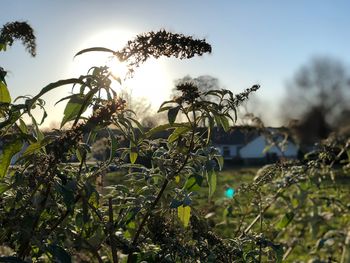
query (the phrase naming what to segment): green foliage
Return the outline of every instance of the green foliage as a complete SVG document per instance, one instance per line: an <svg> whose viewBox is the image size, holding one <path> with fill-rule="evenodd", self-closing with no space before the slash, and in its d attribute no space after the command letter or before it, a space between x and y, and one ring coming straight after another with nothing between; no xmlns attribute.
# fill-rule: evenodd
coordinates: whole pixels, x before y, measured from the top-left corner
<svg viewBox="0 0 350 263"><path fill-rule="evenodd" d="M219 126L226 130L236 121L236 108L260 87L254 86L237 95L228 90L201 91L192 83L181 83L176 86L179 96L162 104L158 112L167 112L168 123L146 131L135 119L127 104L112 87L113 78L107 67L94 67L85 75L48 84L34 97L23 96L11 102L2 91L0 134L2 141L7 140L2 149L0 188L0 246L10 250L6 257L0 257L0 261L25 262L31 261L44 262L225 262L281 262L291 256L289 251L299 249L290 237L304 238L305 228L310 226L313 241L320 239L315 249L322 260L329 254L338 260L340 248L347 255L348 244L345 240L345 230L336 228L348 221L348 208L343 202L344 191L334 185L330 197L325 192L322 182L331 174L334 163L349 150L349 143L342 140L330 141L310 159L293 162L282 162L260 169L254 181L235 187L236 195L229 199L219 196L223 177L217 172L223 168L223 159L211 143L211 131ZM211 46L204 41L162 30L138 36L118 52L100 47L81 50L77 55L93 51L108 52L128 65L130 73L150 57L173 56L182 59L211 52ZM61 124L67 128L45 134L38 128L46 117L45 104L41 97L62 85L73 85L72 94L58 101L68 100ZM107 135L108 157L98 162L87 162L93 146L103 134ZM104 178L110 167L116 167L121 178L106 187ZM9 167L9 161L22 147L26 148L14 166ZM43 114L38 122L31 112L37 106ZM327 229L323 223L326 218L334 218ZM330 240L338 243L337 249L329 248ZM343 165L345 175L349 164L347 160ZM76 156L80 163L68 162ZM31 119L31 124L24 123L24 117Z"/></svg>
<svg viewBox="0 0 350 263"><path fill-rule="evenodd" d="M10 103L11 101L10 93L9 92L6 85L3 81L0 81L0 103Z"/></svg>
<svg viewBox="0 0 350 263"><path fill-rule="evenodd" d="M22 142L20 139L16 138L15 138L11 140L7 140L3 147L2 152L0 155L0 164L1 162L0 171L0 178L4 177L6 174L11 161L12 157L21 150L22 146Z"/></svg>

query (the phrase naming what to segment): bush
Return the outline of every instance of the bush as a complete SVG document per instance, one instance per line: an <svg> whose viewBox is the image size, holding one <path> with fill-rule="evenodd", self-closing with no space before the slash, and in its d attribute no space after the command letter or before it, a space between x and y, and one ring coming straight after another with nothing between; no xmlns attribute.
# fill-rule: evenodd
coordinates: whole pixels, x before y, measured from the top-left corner
<svg viewBox="0 0 350 263"><path fill-rule="evenodd" d="M212 224L204 209L198 207L195 193L206 187L209 205L214 203L214 196L217 186L217 171L223 167L223 159L211 144L211 132L216 126L227 130L236 120L236 109L250 94L258 89L256 85L237 96L228 90L212 90L201 93L193 83L182 83L177 86L180 96L162 104L159 111L167 114L169 122L147 131L136 121L127 105L111 87L114 78L107 67L93 67L87 75L55 82L44 87L38 95L11 100L4 77L1 80L0 101L2 150L0 172L0 245L6 255L0 258L0 262L46 261L65 262L77 261L84 262L196 262L254 262L269 261L279 262L288 257L295 244L293 237L302 238L309 223L315 229L313 239L322 236L315 249L327 250L319 254L319 258L339 259L342 251L343 263L349 260L349 241L345 242L346 230L337 228L347 222L349 207L344 204L342 195L328 197L323 191L321 181L334 174L332 167L339 155L349 150L349 143L345 144L341 141L333 141L325 148L299 163L280 163L266 167L259 172L254 182L242 185L236 191L236 195L212 206L222 210L224 221ZM204 41L162 30L137 36L133 41L129 41L124 49L115 51L104 48L91 48L80 51L77 55L93 51L108 52L128 65L130 77L134 70L150 57L173 56L182 59L211 52L211 46ZM43 95L63 85L74 85L75 93L61 100L68 100L61 125L68 128L44 135L38 127L47 116L44 107ZM101 163L93 164L86 162L96 138L96 133L107 131L110 153ZM101 187L99 183L111 165L116 165L124 174L120 184ZM43 118L38 122L31 112L34 107L43 109ZM324 227L321 218L334 218L332 227ZM11 158L20 151L20 156L15 165L10 167ZM171 132L167 139L155 137L162 131ZM80 165L67 163L73 156L77 156ZM328 246L330 237L337 243L336 249ZM23 119L27 115L33 120L30 126ZM110 125L118 128L118 137L111 130ZM139 159L148 160L149 167L140 163ZM272 208L279 213L267 216ZM87 117L82 116L90 109L92 113ZM198 127L207 122L206 130ZM2 50L8 43L3 40ZM229 227L222 232L223 224ZM313 207L312 214L307 210Z"/></svg>

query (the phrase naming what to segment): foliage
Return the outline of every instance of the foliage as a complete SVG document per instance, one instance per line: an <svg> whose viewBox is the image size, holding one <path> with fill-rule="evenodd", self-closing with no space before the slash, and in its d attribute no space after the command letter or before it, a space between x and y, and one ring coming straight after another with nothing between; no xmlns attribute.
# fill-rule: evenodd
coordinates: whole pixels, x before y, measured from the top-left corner
<svg viewBox="0 0 350 263"><path fill-rule="evenodd" d="M305 224L310 222L316 226L305 209L315 204L312 216L318 220L320 202L326 201L343 209L333 216L338 220L344 220L337 215L345 213L347 208L335 198L322 199L325 195L316 187L325 176L333 174L332 167L337 160L349 161L342 154L349 153L349 144L341 140L329 142L327 147L316 152L300 163L281 162L261 170L253 183L241 186L233 198L224 199L220 205L225 217L224 224L210 224L210 215L203 213L203 207L213 206L220 179L217 170L222 169L223 159L211 143L211 133L214 128L221 127L226 131L236 120L236 108L258 89L257 85L237 95L228 90L213 90L202 92L192 83L182 83L177 86L179 96L162 104L158 112L166 112L169 122L146 131L135 119L126 103L112 87L113 77L107 67L93 67L87 74L80 77L57 81L46 86L35 97L23 96L12 101L4 79L0 90L1 138L3 148L1 153L0 204L0 246L11 252L0 258L0 262L52 261L57 262L221 262L254 262L269 261L280 262L289 255L288 235L303 234ZM119 52L99 47L82 50L77 55L93 51L108 52L127 63L131 72L149 57L174 56L183 59L211 52L211 46L204 41L162 30L138 36ZM41 96L63 85L73 85L73 93L59 101L67 101L61 126L70 128L55 130L44 135L38 127L47 116ZM94 163L87 162L92 146L103 132L107 133L110 152L102 162ZM342 251L345 258L342 262L349 262L349 242L345 241L346 229L336 231L337 249L320 254L320 259L329 253L338 258L337 252ZM103 187L104 177L111 165L117 167L123 178L117 183ZM268 211L273 207L285 207L283 214L276 215L279 221L266 220ZM207 188L205 205L198 207L198 196ZM37 106L43 113L39 121L31 112ZM327 238L324 231L316 232L315 237ZM74 155L79 159L78 164L68 162ZM225 223L229 226L229 233L220 229ZM29 126L23 120L26 115L32 121ZM209 123L205 129L198 127L202 122ZM110 125L117 127L117 134L110 130ZM267 230L273 221L275 232ZM158 135L165 132L170 135L166 138ZM237 214L236 209L244 206L241 211ZM16 162L14 166L10 166L11 160ZM326 242L321 241L320 250Z"/></svg>

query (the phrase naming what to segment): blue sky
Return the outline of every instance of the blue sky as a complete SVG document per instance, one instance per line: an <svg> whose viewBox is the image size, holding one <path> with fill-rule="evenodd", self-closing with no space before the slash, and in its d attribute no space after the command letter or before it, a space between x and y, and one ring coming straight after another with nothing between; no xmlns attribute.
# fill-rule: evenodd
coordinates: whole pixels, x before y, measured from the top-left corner
<svg viewBox="0 0 350 263"><path fill-rule="evenodd" d="M24 94L36 94L43 86L58 79L72 77L74 65L73 57L76 52L90 44L114 47L110 42L106 43L106 35L99 39L100 32L124 32L119 41L123 44L126 36L163 28L175 32L193 35L199 38L206 38L213 48L213 54L186 61L167 59L159 61L166 79L161 83L164 87L163 94L152 89L152 82L148 81L143 88L151 100L156 93L166 97L173 81L188 74L194 77L207 74L217 77L225 88L238 92L257 83L263 86L256 96L260 102L258 112L263 112L265 121L271 125L278 125L279 106L281 99L287 95L286 83L300 67L305 64L314 56L327 55L340 59L348 66L350 59L350 32L349 1L257 1L210 1L202 0L152 1L62 0L58 1L40 0L25 1L15 0L1 0L0 25L17 20L28 21L35 30L38 44L37 57L33 59L26 53L21 45L17 44L8 52L0 54L0 65L9 71L8 84L13 97ZM46 98L49 103L49 110L53 112L53 118L58 118L63 105L53 109L50 104L63 94L54 93ZM119 37L111 35L111 40Z"/></svg>

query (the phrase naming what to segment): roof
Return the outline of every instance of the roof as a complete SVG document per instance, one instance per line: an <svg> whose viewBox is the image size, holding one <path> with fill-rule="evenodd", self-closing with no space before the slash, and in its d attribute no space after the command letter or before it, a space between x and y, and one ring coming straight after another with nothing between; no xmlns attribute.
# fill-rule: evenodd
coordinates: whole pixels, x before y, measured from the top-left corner
<svg viewBox="0 0 350 263"><path fill-rule="evenodd" d="M257 129L252 127L244 126L234 126L236 127L231 127L226 133L222 128L220 129L214 128L212 132L212 138L213 144L219 144L240 145L244 145L255 138L258 137L259 133Z"/></svg>

